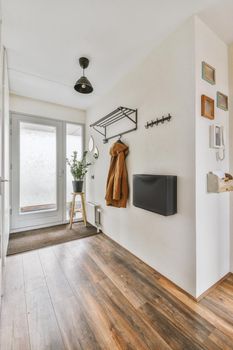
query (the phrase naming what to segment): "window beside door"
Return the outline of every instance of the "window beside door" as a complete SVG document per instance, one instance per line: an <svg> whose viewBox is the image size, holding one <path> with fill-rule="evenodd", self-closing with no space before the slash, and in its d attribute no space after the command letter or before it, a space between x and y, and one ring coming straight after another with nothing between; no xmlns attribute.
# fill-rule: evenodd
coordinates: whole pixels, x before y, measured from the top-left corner
<svg viewBox="0 0 233 350"><path fill-rule="evenodd" d="M78 151L78 158L80 161L83 153L83 126L75 124L67 123L66 124L66 158L70 159L74 151ZM66 219L69 220L69 215L70 207L72 199L72 191L73 193L72 183L73 179L68 164L66 164ZM81 209L81 202L79 197L76 202L76 209ZM74 219L80 219L81 217L81 213L76 211Z"/></svg>

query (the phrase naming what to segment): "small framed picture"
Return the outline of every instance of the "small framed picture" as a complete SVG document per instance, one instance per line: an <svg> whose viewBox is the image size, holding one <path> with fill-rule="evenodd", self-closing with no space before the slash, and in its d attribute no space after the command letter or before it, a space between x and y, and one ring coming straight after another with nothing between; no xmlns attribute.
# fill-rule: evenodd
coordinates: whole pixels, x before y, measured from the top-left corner
<svg viewBox="0 0 233 350"><path fill-rule="evenodd" d="M214 124L210 126L210 147L213 148L217 149L225 147L224 146L224 130L223 126L216 124Z"/></svg>
<svg viewBox="0 0 233 350"><path fill-rule="evenodd" d="M215 68L214 68L205 62L203 60L202 65L202 79L203 79L209 83L213 85L216 83L216 79Z"/></svg>
<svg viewBox="0 0 233 350"><path fill-rule="evenodd" d="M215 116L214 113L214 99L212 99L209 97L205 95L202 95L201 98L201 115L206 118L213 120Z"/></svg>
<svg viewBox="0 0 233 350"><path fill-rule="evenodd" d="M217 94L217 107L224 110L224 111L228 111L228 96L227 96L222 93L218 91Z"/></svg>

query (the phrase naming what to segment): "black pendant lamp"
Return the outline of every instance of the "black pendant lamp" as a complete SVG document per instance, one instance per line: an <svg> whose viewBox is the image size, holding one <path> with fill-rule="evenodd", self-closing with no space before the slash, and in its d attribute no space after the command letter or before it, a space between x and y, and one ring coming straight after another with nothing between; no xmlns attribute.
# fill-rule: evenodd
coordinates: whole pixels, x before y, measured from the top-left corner
<svg viewBox="0 0 233 350"><path fill-rule="evenodd" d="M79 63L83 70L83 76L81 76L81 78L77 80L76 84L74 85L74 89L78 92L84 94L88 94L92 92L93 90L93 88L89 80L85 77L84 73L84 69L88 68L89 62L88 58L84 57L80 57L82 58L79 58Z"/></svg>

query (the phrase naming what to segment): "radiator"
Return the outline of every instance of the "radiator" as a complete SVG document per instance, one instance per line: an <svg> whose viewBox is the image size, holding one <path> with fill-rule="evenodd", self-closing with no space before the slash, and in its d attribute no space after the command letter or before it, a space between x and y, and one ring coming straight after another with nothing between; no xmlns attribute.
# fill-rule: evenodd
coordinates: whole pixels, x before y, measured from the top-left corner
<svg viewBox="0 0 233 350"><path fill-rule="evenodd" d="M95 203L91 202L87 202L87 209L86 207L87 213L87 221L92 225L96 227L98 232L101 230L101 210L100 206Z"/></svg>

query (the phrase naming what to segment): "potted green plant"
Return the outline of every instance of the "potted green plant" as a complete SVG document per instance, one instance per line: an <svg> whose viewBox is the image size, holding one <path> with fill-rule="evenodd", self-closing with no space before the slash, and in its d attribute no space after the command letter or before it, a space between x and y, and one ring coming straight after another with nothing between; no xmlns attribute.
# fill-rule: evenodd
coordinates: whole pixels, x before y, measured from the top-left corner
<svg viewBox="0 0 233 350"><path fill-rule="evenodd" d="M78 158L78 154L75 150L72 155L70 161L68 158L66 159L67 163L70 167L70 170L74 180L72 181L73 187L73 191L76 192L82 192L84 179L86 173L88 168L91 164L86 162L87 151L84 151L82 158L79 162Z"/></svg>

